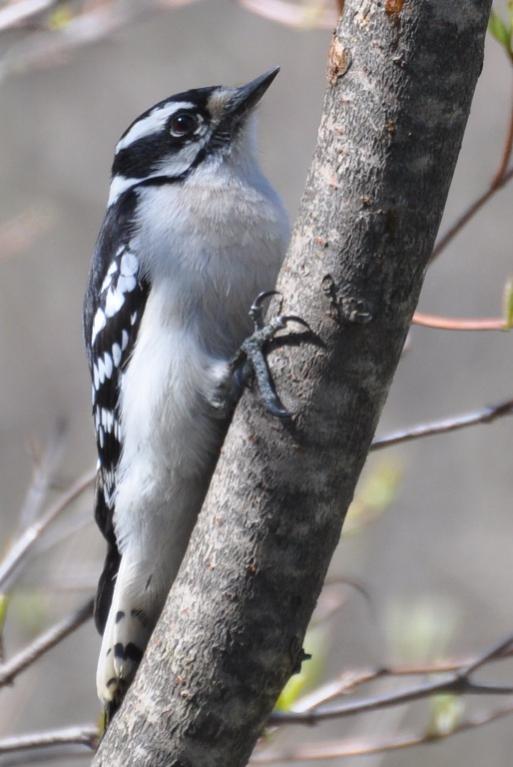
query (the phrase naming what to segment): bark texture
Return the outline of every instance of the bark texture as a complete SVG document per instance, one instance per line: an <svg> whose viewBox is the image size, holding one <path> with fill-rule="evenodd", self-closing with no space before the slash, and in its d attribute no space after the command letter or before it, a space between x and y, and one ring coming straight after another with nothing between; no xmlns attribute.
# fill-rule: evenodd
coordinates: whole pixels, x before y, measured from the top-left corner
<svg viewBox="0 0 513 767"><path fill-rule="evenodd" d="M283 685L301 663L303 638L398 361L437 232L480 69L491 0L347 0L344 16L335 33L329 55L327 91L317 145L291 247L279 281L287 310L304 316L323 343L285 347L273 353L271 361L279 391L296 414L289 424L266 415L253 393L247 391L239 405L183 565L132 688L100 748L94 764L106 767L243 767Z"/></svg>

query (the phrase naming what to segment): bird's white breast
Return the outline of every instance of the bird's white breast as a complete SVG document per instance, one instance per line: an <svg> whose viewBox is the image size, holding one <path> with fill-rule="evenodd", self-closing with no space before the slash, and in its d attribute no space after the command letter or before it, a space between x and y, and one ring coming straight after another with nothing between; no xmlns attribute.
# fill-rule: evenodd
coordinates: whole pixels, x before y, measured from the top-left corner
<svg viewBox="0 0 513 767"><path fill-rule="evenodd" d="M162 325L189 327L204 348L213 354L232 354L249 330L248 310L257 292L273 288L289 236L287 216L277 196L267 182L253 166L250 173L235 174L229 167L207 167L197 171L184 183L141 189L140 224L137 248L142 265L152 287L150 297L154 290L164 293Z"/></svg>
<svg viewBox="0 0 513 767"><path fill-rule="evenodd" d="M226 368L226 364L251 330L248 309L258 293L274 286L288 238L287 217L275 193L259 174L252 183L241 176L197 173L187 184L143 188L140 193L140 221L135 247L141 267L151 286L132 357L123 376L121 398L123 449L119 468L116 513L117 536L121 543L135 532L133 528L153 515L167 520L170 507L177 524L179 487L197 477L209 476L208 469L218 452L221 433L208 401ZM133 498L146 506L145 518L132 512Z"/></svg>

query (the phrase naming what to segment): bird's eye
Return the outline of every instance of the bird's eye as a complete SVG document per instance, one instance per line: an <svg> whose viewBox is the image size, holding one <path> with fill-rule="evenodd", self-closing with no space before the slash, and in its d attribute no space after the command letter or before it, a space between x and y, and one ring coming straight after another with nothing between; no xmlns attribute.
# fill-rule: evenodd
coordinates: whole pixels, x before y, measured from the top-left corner
<svg viewBox="0 0 513 767"><path fill-rule="evenodd" d="M181 138L189 135L193 133L197 127L198 123L196 116L188 112L180 112L173 116L170 123L170 132L173 137Z"/></svg>

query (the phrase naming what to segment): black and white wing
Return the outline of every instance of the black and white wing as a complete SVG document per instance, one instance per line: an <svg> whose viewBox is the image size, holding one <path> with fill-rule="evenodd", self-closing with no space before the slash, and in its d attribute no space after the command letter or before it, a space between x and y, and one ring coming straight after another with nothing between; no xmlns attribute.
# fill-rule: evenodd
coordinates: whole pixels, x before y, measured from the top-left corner
<svg viewBox="0 0 513 767"><path fill-rule="evenodd" d="M135 203L135 192L130 192L109 209L101 229L93 259L84 307L84 331L92 382L92 404L98 454L98 465L95 515L96 521L108 544L107 556L98 587L95 608L95 619L99 632L103 631L111 601L115 578L119 564L119 557L113 525L116 484L116 473L123 442L119 405L120 390L123 371L135 346L138 331L149 291L149 283L141 276L139 260L131 246L133 212Z"/></svg>

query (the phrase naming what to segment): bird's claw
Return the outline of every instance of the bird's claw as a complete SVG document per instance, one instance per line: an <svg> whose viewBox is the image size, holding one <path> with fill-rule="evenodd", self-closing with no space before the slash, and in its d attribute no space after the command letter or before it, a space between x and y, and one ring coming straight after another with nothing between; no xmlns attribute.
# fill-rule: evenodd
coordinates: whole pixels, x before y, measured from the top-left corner
<svg viewBox="0 0 513 767"><path fill-rule="evenodd" d="M312 332L309 324L302 318L296 315L286 315L281 318L284 321L285 325L289 322L295 322L306 328L310 332Z"/></svg>
<svg viewBox="0 0 513 767"><path fill-rule="evenodd" d="M296 322L311 331L310 327L306 321L296 315L281 315L283 300L279 291L273 290L264 292L258 295L250 308L249 313L255 327L254 331L242 344L238 353L232 363L233 372L243 367L245 380L252 374L256 380L261 398L266 408L271 415L281 418L290 418L292 414L285 407L278 396L268 364L265 352L266 345L275 338L277 332L286 328L289 322ZM278 314L264 325L264 310L263 301L274 295L280 295ZM282 336L282 340L286 342L289 336Z"/></svg>
<svg viewBox="0 0 513 767"><path fill-rule="evenodd" d="M281 292L276 290L271 290L269 291L261 292L255 299L249 310L249 315L253 322L256 330L262 329L264 326L264 322L263 318L264 310L263 302L268 298L275 295L280 297L280 302L278 314L281 314L281 311L283 300Z"/></svg>

